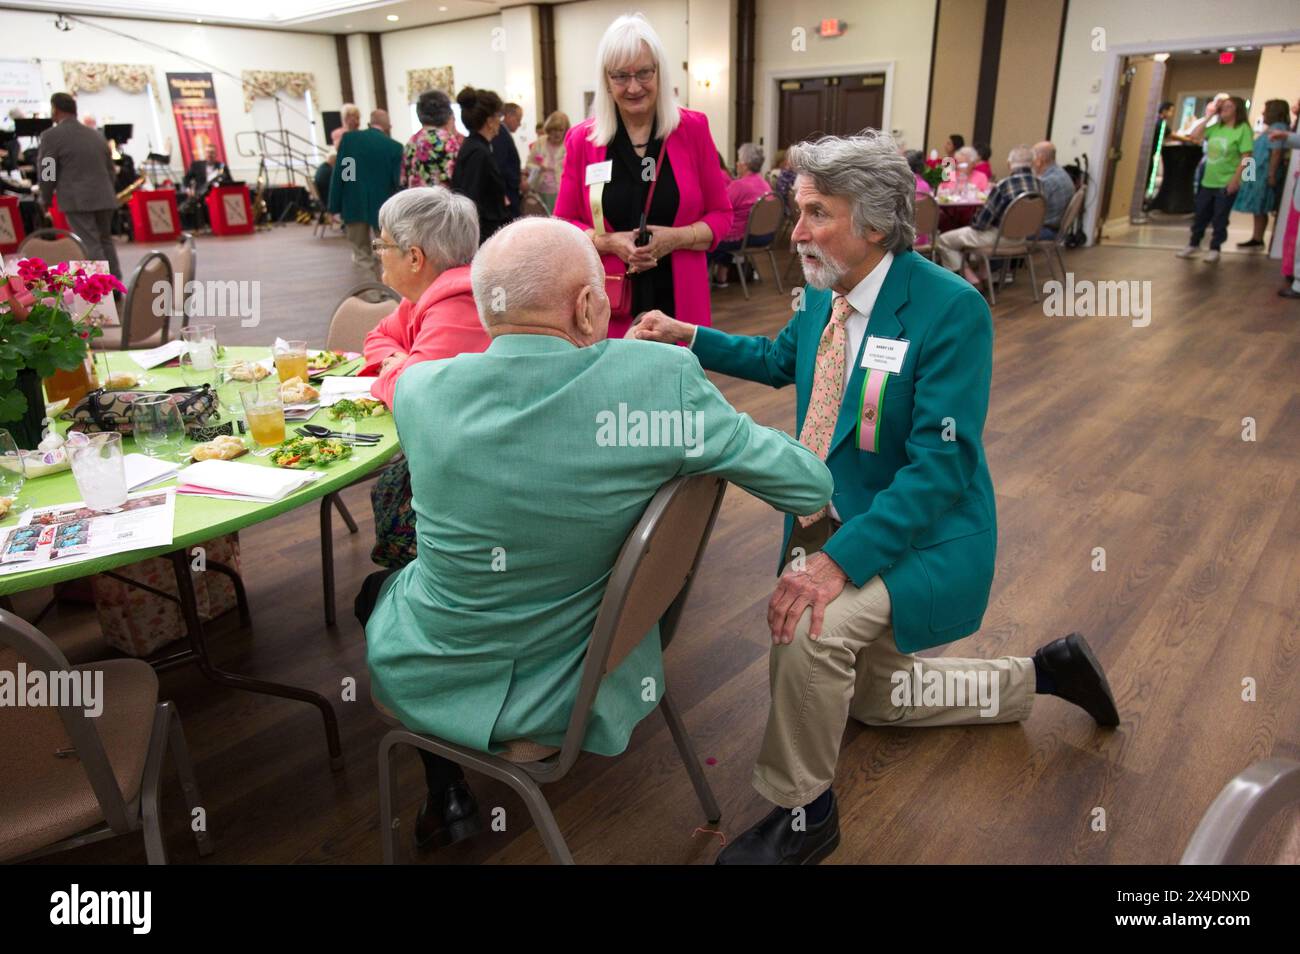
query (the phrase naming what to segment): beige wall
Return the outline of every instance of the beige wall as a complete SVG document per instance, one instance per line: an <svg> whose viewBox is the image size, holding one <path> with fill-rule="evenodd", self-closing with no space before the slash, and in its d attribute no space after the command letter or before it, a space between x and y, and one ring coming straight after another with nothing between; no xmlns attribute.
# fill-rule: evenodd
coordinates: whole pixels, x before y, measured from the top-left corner
<svg viewBox="0 0 1300 954"><path fill-rule="evenodd" d="M1009 173L1006 158L1011 148L1018 144L1032 145L1046 137L1064 0L1007 0L1000 54L993 122L990 138L991 163L995 176L1002 177Z"/></svg>
<svg viewBox="0 0 1300 954"><path fill-rule="evenodd" d="M986 4L986 0L944 0L939 7L938 37L936 42L929 124L923 147L918 143L913 148L942 150L945 139L954 132L962 135L969 144L973 138L973 126L976 107Z"/></svg>
<svg viewBox="0 0 1300 954"><path fill-rule="evenodd" d="M1268 99L1284 99L1292 106L1300 96L1300 45L1293 45L1288 48L1273 46L1262 50L1252 98L1250 117L1252 123L1262 117L1264 104Z"/></svg>
<svg viewBox="0 0 1300 954"><path fill-rule="evenodd" d="M1179 96L1186 93L1223 91L1249 96L1254 87L1258 68L1258 57L1238 57L1233 64L1224 65L1204 60L1186 61L1180 62L1176 55L1166 62L1167 69L1164 89L1165 99L1177 102Z"/></svg>
<svg viewBox="0 0 1300 954"><path fill-rule="evenodd" d="M894 64L892 86L886 106L886 123L908 148L924 147L926 104L936 0L757 0L754 131L768 146L776 134L775 72L789 76L811 75L837 68L856 71L868 64ZM815 34L817 23L826 18L841 18L848 24L844 36L824 39ZM793 31L799 27L806 31L804 50L795 49Z"/></svg>
<svg viewBox="0 0 1300 954"><path fill-rule="evenodd" d="M738 144L734 142L736 0L688 0L688 43L690 68L684 103L705 113L716 145L725 157L733 157Z"/></svg>

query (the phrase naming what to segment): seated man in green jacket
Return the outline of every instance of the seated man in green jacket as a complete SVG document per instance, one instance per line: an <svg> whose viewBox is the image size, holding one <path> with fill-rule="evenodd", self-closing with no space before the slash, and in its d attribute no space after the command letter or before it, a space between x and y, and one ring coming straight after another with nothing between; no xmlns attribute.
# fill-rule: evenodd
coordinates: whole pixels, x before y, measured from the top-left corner
<svg viewBox="0 0 1300 954"><path fill-rule="evenodd" d="M410 366L397 381L393 413L409 465L418 544L418 559L390 577L371 576L356 603L366 628L373 695L409 728L488 752L516 739L558 747L569 720L590 635L612 568L625 540L660 486L680 475L718 474L784 512L808 515L826 504L832 489L831 473L817 456L782 432L760 426L728 405L687 349L606 337L610 310L599 259L583 232L557 219L525 218L500 230L478 251L470 276L479 313L492 340L486 351ZM657 626L601 684L586 732L584 749L607 756L623 752L633 727L658 704L642 692L645 679L664 685ZM417 822L417 844L457 841L477 829L477 807L456 765L423 752L430 792ZM662 431L611 424L642 414L649 422L680 422Z"/></svg>
<svg viewBox="0 0 1300 954"><path fill-rule="evenodd" d="M1082 706L1103 726L1119 722L1106 678L1082 636L1073 634L1042 647L1033 658L919 658L910 654L966 636L979 629L993 580L996 537L994 494L982 444L992 369L992 322L988 306L971 285L913 252L915 178L891 137L870 130L861 136L797 144L787 151L800 216L793 231L808 287L798 290L794 316L774 339L731 335L648 312L633 332L641 339L689 342L704 367L779 387L794 383L799 439L827 463L836 481L832 502L812 518L787 519L783 555L788 564L768 605L772 705L752 784L777 807L722 852L718 863L807 864L825 858L839 842L838 812L831 787L847 716L871 725L933 726L1017 721L1028 717L1036 692L1053 693Z"/></svg>

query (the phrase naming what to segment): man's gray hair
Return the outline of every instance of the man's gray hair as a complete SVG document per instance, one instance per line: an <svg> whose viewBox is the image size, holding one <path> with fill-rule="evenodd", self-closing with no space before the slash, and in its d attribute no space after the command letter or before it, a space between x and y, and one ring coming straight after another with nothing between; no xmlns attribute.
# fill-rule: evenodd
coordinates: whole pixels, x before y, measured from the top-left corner
<svg viewBox="0 0 1300 954"><path fill-rule="evenodd" d="M1011 169L1031 166L1034 156L1033 150L1029 145L1023 144L1019 144L1011 149L1008 160L1008 163Z"/></svg>
<svg viewBox="0 0 1300 954"><path fill-rule="evenodd" d="M759 172L765 160L765 155L763 149L755 143L747 142L739 146L738 155L739 163L747 168L752 172Z"/></svg>
<svg viewBox="0 0 1300 954"><path fill-rule="evenodd" d="M416 247L440 270L468 264L474 256L479 243L479 225L476 206L473 201L442 186L410 188L394 194L381 206L378 217L381 229L386 230L402 251Z"/></svg>
<svg viewBox="0 0 1300 954"><path fill-rule="evenodd" d="M580 229L563 220L538 216L521 218L495 232L475 257L471 267L471 286L480 319L486 328L503 320L506 314L545 312L569 303L561 302L557 295L558 281L576 261L587 263L587 283L603 293L605 278L602 264L589 237ZM547 233L529 249L508 255L498 249L519 232L541 230Z"/></svg>
<svg viewBox="0 0 1300 954"><path fill-rule="evenodd" d="M864 236L869 230L883 233L882 248L898 255L912 246L915 238L915 177L893 138L886 133L867 128L853 137L827 137L790 146L787 155L790 168L797 173L809 176L820 194L845 196L852 202L854 227Z"/></svg>

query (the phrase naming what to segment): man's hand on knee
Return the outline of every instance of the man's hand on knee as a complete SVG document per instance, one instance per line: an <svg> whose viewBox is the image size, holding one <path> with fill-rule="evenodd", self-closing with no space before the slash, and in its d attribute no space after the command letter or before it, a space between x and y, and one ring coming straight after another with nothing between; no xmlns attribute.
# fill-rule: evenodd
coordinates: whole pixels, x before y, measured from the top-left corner
<svg viewBox="0 0 1300 954"><path fill-rule="evenodd" d="M789 643L793 640L799 620L805 610L812 607L809 635L814 640L819 638L827 605L841 593L847 582L847 576L839 566L822 551L810 556L802 570L787 569L781 577L769 603L767 618L774 643Z"/></svg>

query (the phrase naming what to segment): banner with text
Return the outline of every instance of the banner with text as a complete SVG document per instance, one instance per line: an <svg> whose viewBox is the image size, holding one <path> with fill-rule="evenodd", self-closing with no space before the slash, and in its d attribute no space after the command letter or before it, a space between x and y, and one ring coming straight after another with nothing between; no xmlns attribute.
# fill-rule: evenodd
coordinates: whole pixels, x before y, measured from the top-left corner
<svg viewBox="0 0 1300 954"><path fill-rule="evenodd" d="M178 131L183 168L188 169L193 161L206 158L207 145L215 146L217 160L225 164L226 160L212 73L166 73L176 127Z"/></svg>

